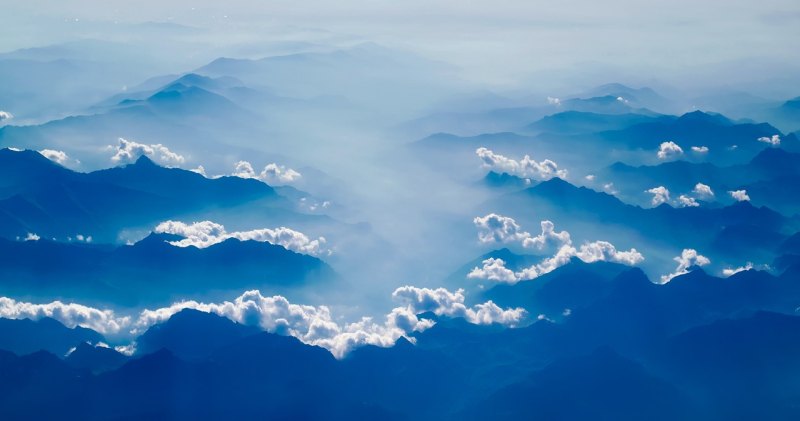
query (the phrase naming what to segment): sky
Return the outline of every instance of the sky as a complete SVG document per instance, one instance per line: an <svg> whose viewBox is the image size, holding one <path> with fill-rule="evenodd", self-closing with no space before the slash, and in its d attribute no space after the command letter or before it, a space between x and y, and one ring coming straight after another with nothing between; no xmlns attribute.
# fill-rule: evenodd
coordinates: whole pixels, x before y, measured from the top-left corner
<svg viewBox="0 0 800 421"><path fill-rule="evenodd" d="M795 1L693 1L649 2L626 0L600 2L581 0L554 2L508 0L498 1L264 1L108 1L99 9L93 1L42 2L37 0L6 5L1 21L6 32L14 35L0 38L0 51L46 44L72 36L77 38L90 36L109 25L121 25L145 22L168 22L207 30L208 42L219 44L238 42L254 37L318 39L328 41L367 39L391 46L405 48L461 67L466 78L498 88L511 89L534 82L549 86L584 84L589 86L611 74L626 75L647 82L657 81L680 88L691 89L713 85L724 68L726 85L741 83L766 95L778 93L777 85L798 73L800 56L792 53L792 42L800 37L800 5ZM53 22L43 30L42 21Z"/></svg>

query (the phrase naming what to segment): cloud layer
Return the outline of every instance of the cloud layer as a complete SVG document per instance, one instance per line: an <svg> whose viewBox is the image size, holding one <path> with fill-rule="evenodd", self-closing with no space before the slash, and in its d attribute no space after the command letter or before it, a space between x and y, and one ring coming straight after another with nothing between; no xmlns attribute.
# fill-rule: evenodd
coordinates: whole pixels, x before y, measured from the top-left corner
<svg viewBox="0 0 800 421"><path fill-rule="evenodd" d="M289 184L298 180L303 176L300 173L290 168L274 163L267 164L260 173L256 173L251 163L247 161L240 161L235 164L234 172L230 174L236 177L258 179L268 184L277 185Z"/></svg>
<svg viewBox="0 0 800 421"><path fill-rule="evenodd" d="M161 144L151 144L149 145L127 140L120 137L117 147L110 146L108 147L116 152L111 158L112 162L120 164L131 163L135 162L140 156L146 156L155 162L165 166L174 167L181 165L185 162L185 158L181 155L171 151L165 146Z"/></svg>
<svg viewBox="0 0 800 421"><path fill-rule="evenodd" d="M391 310L379 324L367 316L353 323L341 324L335 321L328 307L293 304L281 296L263 296L259 290L247 291L233 300L216 303L204 303L190 300L178 302L166 307L142 310L136 317L117 315L113 310L103 310L73 303L66 304L58 301L46 304L33 304L0 297L0 317L15 319L29 318L34 320L46 317L56 319L68 327L80 326L92 329L105 335L140 335L152 326L167 321L170 317L184 309L191 309L216 314L245 325L256 326L268 332L293 336L308 344L324 347L339 359L355 348L367 344L385 347L392 346L398 338L430 328L436 323L432 320L418 318L419 314L429 312L446 317L461 317L474 324L500 324L511 327L519 326L528 314L523 308L503 309L490 301L470 307L466 306L463 290L452 292L442 288L434 289L405 286L395 290L392 297L402 305ZM120 349L130 353L135 349L135 344Z"/></svg>
<svg viewBox="0 0 800 421"><path fill-rule="evenodd" d="M669 141L660 143L659 149L657 153L657 157L663 160L676 158L683 155L683 149L679 145L672 141Z"/></svg>
<svg viewBox="0 0 800 421"><path fill-rule="evenodd" d="M323 236L313 240L301 232L284 227L272 229L266 228L247 231L227 232L223 225L210 221L195 222L190 224L179 221L170 220L161 223L155 227L154 232L178 235L185 239L169 243L179 247L195 246L193 247L204 248L232 238L242 241L251 240L279 245L294 252L317 256L331 253L326 247L326 240Z"/></svg>
<svg viewBox="0 0 800 421"><path fill-rule="evenodd" d="M588 263L600 261L607 261L631 265L636 265L644 260L644 256L634 248L627 251L619 251L612 243L605 241L586 242L578 248L574 247L569 231L556 232L554 224L550 221L541 221L541 233L535 236L521 229L514 219L496 214L490 214L483 217L474 218L474 222L479 231L478 236L480 243L498 243L519 242L523 247L541 250L552 248L556 250L553 255L534 265L516 272L506 267L506 262L498 258L490 258L483 261L481 267L476 267L466 276L471 279L481 279L512 284L520 281L534 279L567 264L574 257Z"/></svg>
<svg viewBox="0 0 800 421"><path fill-rule="evenodd" d="M544 181L556 177L564 179L567 175L567 171L563 169L559 169L557 163L548 159L538 162L526 155L520 160L515 160L496 153L484 147L481 147L476 150L476 154L482 161L483 167L499 173L507 173L518 177L540 181Z"/></svg>
<svg viewBox="0 0 800 421"><path fill-rule="evenodd" d="M689 268L696 266L704 266L711 263L708 258L700 254L694 249L683 249L680 256L676 256L673 260L679 263L674 272L661 276L661 282L664 283L670 282L674 278L678 276L683 275L689 272Z"/></svg>

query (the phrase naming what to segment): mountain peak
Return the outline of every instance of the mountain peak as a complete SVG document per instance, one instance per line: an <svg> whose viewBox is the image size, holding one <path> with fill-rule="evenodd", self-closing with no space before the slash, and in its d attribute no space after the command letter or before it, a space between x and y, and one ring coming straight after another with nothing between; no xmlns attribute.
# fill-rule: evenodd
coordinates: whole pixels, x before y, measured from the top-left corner
<svg viewBox="0 0 800 421"><path fill-rule="evenodd" d="M709 123L719 125L732 125L733 123L726 117L721 114L701 111L699 109L695 111L689 112L682 115L678 118L678 122L686 122Z"/></svg>

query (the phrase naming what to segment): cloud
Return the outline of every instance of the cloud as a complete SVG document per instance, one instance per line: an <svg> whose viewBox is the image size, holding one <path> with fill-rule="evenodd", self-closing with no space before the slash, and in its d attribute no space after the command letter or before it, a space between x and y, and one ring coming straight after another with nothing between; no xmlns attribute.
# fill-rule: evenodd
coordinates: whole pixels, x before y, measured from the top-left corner
<svg viewBox="0 0 800 421"><path fill-rule="evenodd" d="M472 324L486 324L497 323L510 327L520 326L528 313L522 308L503 309L490 301L470 307L466 306L463 290L452 292L442 288L433 289L404 286L394 291L393 296L402 306L394 308L387 314L381 323L374 322L372 318L364 317L353 323L336 323L328 306L315 306L294 304L282 296L263 296L259 290L248 290L233 300L216 303L206 303L190 300L177 302L167 307L143 310L136 316L119 316L112 310L102 310L74 303L66 304L58 301L47 304L37 304L21 302L0 296L0 317L16 319L30 318L34 320L49 317L57 320L69 327L82 326L103 334L138 336L152 326L166 321L175 314L185 309L191 309L215 314L245 325L256 326L268 332L296 337L306 344L321 346L327 349L339 359L356 347L368 344L385 347L392 346L398 338L430 328L436 323L431 320L418 318L419 313L430 312L447 317L462 317ZM134 354L136 342L129 345L114 348L128 355Z"/></svg>
<svg viewBox="0 0 800 421"><path fill-rule="evenodd" d="M692 145L691 150L696 153L704 154L709 152L709 148L706 146L693 146Z"/></svg>
<svg viewBox="0 0 800 421"><path fill-rule="evenodd" d="M165 146L161 144L153 144L149 145L127 140L123 138L119 138L119 143L117 147L110 146L107 148L117 150L110 160L115 163L134 163L140 156L145 156L162 165L172 167L181 165L185 162L185 158L181 155L171 151Z"/></svg>
<svg viewBox="0 0 800 421"><path fill-rule="evenodd" d="M102 310L74 303L64 303L60 301L56 301L46 304L36 304L18 301L5 297L0 297L0 317L12 319L31 319L35 320L47 317L57 320L70 328L78 326L92 329L102 334L117 334L132 322L130 317L119 317L111 310Z"/></svg>
<svg viewBox="0 0 800 421"><path fill-rule="evenodd" d="M680 195L678 198L678 202L681 207L699 207L699 203L692 197L685 195Z"/></svg>
<svg viewBox="0 0 800 421"><path fill-rule="evenodd" d="M482 261L482 267L476 267L466 276L470 279L483 279L496 282L514 284L520 280L518 275L512 270L505 267L505 261L498 258L490 258Z"/></svg>
<svg viewBox="0 0 800 421"><path fill-rule="evenodd" d="M568 171L561 169L560 171L557 164L553 161L548 159L538 162L525 155L522 160L515 160L496 153L484 147L481 147L476 150L476 155L483 161L483 167L496 172L505 173L519 177L532 179L540 181L548 180L555 177L566 178Z"/></svg>
<svg viewBox="0 0 800 421"><path fill-rule="evenodd" d="M675 142L669 141L660 144L659 151L658 149L657 155L659 159L671 159L683 155L683 149L678 145Z"/></svg>
<svg viewBox="0 0 800 421"><path fill-rule="evenodd" d="M737 273L750 270L754 267L752 263L751 262L747 262L745 266L742 266L734 268L724 268L722 272L723 276L728 277L729 277Z"/></svg>
<svg viewBox="0 0 800 421"><path fill-rule="evenodd" d="M208 176L205 169L202 165L198 165L198 167L197 167L188 171L194 172L208 178Z"/></svg>
<svg viewBox="0 0 800 421"><path fill-rule="evenodd" d="M756 141L769 144L773 146L777 146L781 144L781 140L780 136L776 134L770 137L759 137Z"/></svg>
<svg viewBox="0 0 800 421"><path fill-rule="evenodd" d="M523 231L513 218L507 217L493 213L483 216L474 218L473 222L478 229L478 238L481 243L504 243L520 241L530 237L530 233Z"/></svg>
<svg viewBox="0 0 800 421"><path fill-rule="evenodd" d="M523 308L507 309L502 309L491 301L469 307L464 304L465 300L464 291L461 289L451 292L443 288L432 289L409 286L405 286L396 289L391 296L397 300L405 304L410 312L418 314L426 312L432 312L438 316L460 317L465 319L470 323L483 325L496 323L512 327L518 326L528 313Z"/></svg>
<svg viewBox="0 0 800 421"><path fill-rule="evenodd" d="M204 248L224 241L233 238L243 241L251 240L279 245L294 252L317 256L331 253L325 248L326 240L323 236L313 240L304 234L286 227L257 229L248 231L227 232L223 225L210 221L195 222L190 224L178 221L169 220L161 223L155 227L154 232L172 234L182 236L183 240L175 241L169 243L179 247L195 246L193 247Z"/></svg>
<svg viewBox="0 0 800 421"><path fill-rule="evenodd" d="M524 280L531 280L567 264L574 256L587 263L602 261L608 261L630 265L636 265L644 260L643 255L633 248L627 251L620 251L612 244L606 241L597 241L585 243L578 248L574 248L569 231L556 232L553 223L549 221L541 221L542 234L535 236L521 230L513 219L490 213L486 218L491 216L497 217L513 228L509 230L502 230L494 231L504 234L499 236L487 235L487 230L479 234L479 238L484 242L492 242L498 239L502 242L518 241L525 247L532 247L541 250L549 246L553 246L557 249L553 256L547 258L536 264L517 272L506 267L506 262L498 258L492 258L484 260L481 267L476 267L466 276L470 279L483 279L492 281L512 284ZM484 218L476 218L477 222ZM476 224L480 229L482 225ZM508 234L513 231L513 235Z"/></svg>
<svg viewBox="0 0 800 421"><path fill-rule="evenodd" d="M560 107L562 104L561 100L559 98L555 97L548 96L546 99L548 104L551 105L553 105L557 107Z"/></svg>
<svg viewBox="0 0 800 421"><path fill-rule="evenodd" d="M702 198L714 198L714 193L711 188L707 185L702 183L697 183L693 189L693 193L694 193Z"/></svg>
<svg viewBox="0 0 800 421"><path fill-rule="evenodd" d="M23 241L36 241L40 240L41 237L38 235L34 233L28 232L30 233L27 233L26 237L22 238Z"/></svg>
<svg viewBox="0 0 800 421"><path fill-rule="evenodd" d="M653 198L651 200L651 204L654 206L658 206L664 203L668 203L670 199L670 193L668 189L663 186L658 186L645 191L647 193L653 194Z"/></svg>
<svg viewBox="0 0 800 421"><path fill-rule="evenodd" d="M10 112L0 110L0 123L5 122L14 118L13 114L9 113Z"/></svg>
<svg viewBox="0 0 800 421"><path fill-rule="evenodd" d="M728 191L729 195L734 199L739 202L745 201L749 201L750 199L749 195L747 194L746 190L736 190L734 191Z"/></svg>
<svg viewBox="0 0 800 421"><path fill-rule="evenodd" d="M290 168L274 163L267 164L260 173L256 173L251 163L247 161L240 161L235 164L234 172L231 174L236 177L257 179L269 184L279 185L292 183L300 179L303 176L298 172Z"/></svg>
<svg viewBox="0 0 800 421"><path fill-rule="evenodd" d="M661 276L661 282L664 283L670 282L675 277L688 273L690 268L694 266L704 266L710 264L710 260L706 257L700 254L694 249L683 249L680 256L676 256L673 260L679 263L678 265L673 273Z"/></svg>

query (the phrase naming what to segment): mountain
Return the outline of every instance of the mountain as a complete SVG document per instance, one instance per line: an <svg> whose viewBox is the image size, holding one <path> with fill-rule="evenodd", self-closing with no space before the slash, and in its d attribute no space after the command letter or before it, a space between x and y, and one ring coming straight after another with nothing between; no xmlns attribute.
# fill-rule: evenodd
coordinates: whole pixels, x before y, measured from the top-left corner
<svg viewBox="0 0 800 421"><path fill-rule="evenodd" d="M51 318L45 317L35 321L28 319L14 319L0 318L0 350L5 350L20 355L27 354L43 350L57 355L64 356L74 347L81 343L97 343L105 340L102 335L92 330L80 327L70 328Z"/></svg>
<svg viewBox="0 0 800 421"><path fill-rule="evenodd" d="M529 419L538 418L567 420L597 418L621 420L658 419L666 420L681 419L691 419L694 413L691 400L675 387L649 373L640 365L604 347L586 356L554 362L522 381L502 388L481 401L469 406L461 415L468 419Z"/></svg>
<svg viewBox="0 0 800 421"><path fill-rule="evenodd" d="M198 360L208 357L219 349L230 344L243 337L260 333L259 329L238 324L226 318L213 314L190 309L184 309L170 317L166 322L152 327L136 339L137 345L136 352L139 356L156 352L162 349L166 349L176 356L184 360Z"/></svg>
<svg viewBox="0 0 800 421"><path fill-rule="evenodd" d="M103 346L91 345L83 341L75 347L66 357L64 360L70 366L78 370L85 370L95 374L114 370L124 365L130 358L120 353L113 349Z"/></svg>
<svg viewBox="0 0 800 421"><path fill-rule="evenodd" d="M597 178L606 182L613 182L616 189L620 190L620 195L634 203L643 203L650 197L642 192L657 185L664 186L675 196L682 194L697 196L692 191L697 183L702 183L711 187L717 197L709 199L722 202L728 200L723 193L732 190L747 189L752 202L759 206L763 205L790 215L797 212L800 206L796 199L796 182L800 175L800 154L789 152L782 148L765 148L747 163L729 166L719 166L708 163L697 163L685 161L672 161L653 166L641 166L635 167L618 162L597 173ZM701 201L709 198L701 197Z"/></svg>
<svg viewBox="0 0 800 421"><path fill-rule="evenodd" d="M662 142L673 141L680 145L686 153L690 153L690 146L707 146L709 150L703 159L719 164L733 164L748 160L765 148L765 144L756 140L762 137L769 137L782 134L778 129L766 123L735 123L721 115L699 111L694 111L675 118L636 124L623 129L602 132L598 134L601 141L617 148L622 147L630 150L641 149L656 151Z"/></svg>
<svg viewBox="0 0 800 421"><path fill-rule="evenodd" d="M695 327L670 338L654 358L652 364L684 390L692 390L695 395L703 397L707 406L706 410L721 419L758 417L768 419L790 419L799 416L798 408L794 403L798 397L800 364L796 356L800 349L800 341L797 332L800 327L800 317L767 312L758 312L750 316L733 319L722 319L706 325Z"/></svg>
<svg viewBox="0 0 800 421"><path fill-rule="evenodd" d="M569 134L592 133L606 131L623 129L632 125L662 120L671 118L667 116L655 116L640 114L602 114L589 112L573 111L566 111L547 116L525 127L527 131L538 131L549 132L561 134Z"/></svg>
<svg viewBox="0 0 800 421"><path fill-rule="evenodd" d="M264 288L277 292L298 289L307 284L337 279L336 274L328 265L315 257L294 252L270 243L232 239L204 248L175 246L169 243L181 238L162 234L153 234L132 245L116 246L57 242L41 239L37 241L13 241L0 239L0 292L8 296L26 295L48 300L65 298L123 305L165 304L191 296L201 299L212 292L225 292L240 294L242 290Z"/></svg>
<svg viewBox="0 0 800 421"><path fill-rule="evenodd" d="M121 230L154 225L164 220L209 209L228 208L259 201L273 207L293 208L269 186L256 180L233 177L210 179L189 171L155 165L149 158L142 156L134 164L88 173L79 173L64 168L31 151L16 152L8 149L0 150L0 166L4 181L0 183L0 214L4 217L0 225L0 236L7 238L25 237L29 233L35 233L45 238L60 238L73 237L78 234L91 235L95 240L109 242L118 240Z"/></svg>
<svg viewBox="0 0 800 421"><path fill-rule="evenodd" d="M625 102L635 107L644 108L660 111L668 111L674 107L671 101L649 87L634 88L618 83L609 83L591 89L578 95L584 98L610 96L620 98Z"/></svg>
<svg viewBox="0 0 800 421"><path fill-rule="evenodd" d="M593 302L609 293L615 286L612 280L625 271L629 270L628 266L607 262L586 263L574 257L570 263L542 276L532 281L522 281L513 285L498 283L483 292L480 297L480 301L491 300L504 307L522 307L533 313L546 315L552 318L557 318L567 310L571 311ZM513 269L518 271L526 266Z"/></svg>
<svg viewBox="0 0 800 421"><path fill-rule="evenodd" d="M714 241L723 229L739 226L748 226L769 233L776 234L793 226L793 222L767 207L756 207L745 201L722 207L698 207L676 208L663 204L655 208L643 208L624 203L614 196L584 187L577 187L557 177L527 189L494 198L482 205L478 212L484 214L492 212L514 217L523 227L537 227L540 221L548 219L555 222L558 228L577 232L592 231L601 223L603 227L602 238L619 246L630 243L630 234L635 231L646 238L636 244L636 249L647 251L646 245L666 245L680 250L690 244L694 247L712 255L718 252L723 258L726 251L714 249ZM526 209L536 209L535 216L530 212L524 213ZM737 241L747 241L745 237ZM768 251L774 250L771 244Z"/></svg>

